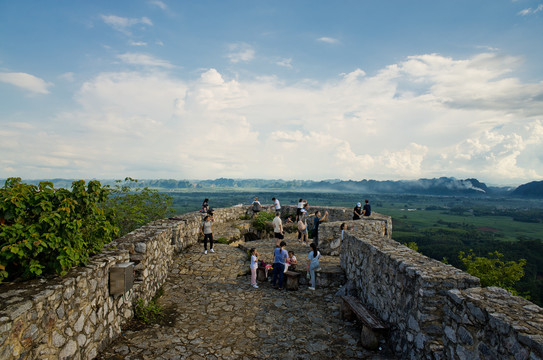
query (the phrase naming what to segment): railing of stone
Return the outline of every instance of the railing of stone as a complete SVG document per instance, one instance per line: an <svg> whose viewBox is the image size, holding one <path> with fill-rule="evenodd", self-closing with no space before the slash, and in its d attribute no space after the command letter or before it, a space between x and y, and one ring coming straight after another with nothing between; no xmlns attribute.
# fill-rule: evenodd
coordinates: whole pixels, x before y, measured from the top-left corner
<svg viewBox="0 0 543 360"><path fill-rule="evenodd" d="M422 255L390 239L371 232L359 231L355 229L344 236L341 247L340 261L352 289L365 305L390 326L388 340L396 354L402 358L431 359L543 359L543 309L530 302L498 288L480 288L479 279L450 266Z"/></svg>
<svg viewBox="0 0 543 360"><path fill-rule="evenodd" d="M188 213L174 220L160 220L149 224L107 245L105 251L93 257L86 266L74 268L65 276L47 280L39 279L23 283L0 284L0 359L94 359L102 348L120 334L121 326L133 317L133 302L140 298L148 301L164 283L173 260L174 251L179 251L197 242L202 218L201 213ZM114 266L128 261L135 262L135 277L133 289L118 297L111 296L109 286L109 271ZM217 210L214 216L216 222L224 222L238 219L247 212L248 206L239 206Z"/></svg>

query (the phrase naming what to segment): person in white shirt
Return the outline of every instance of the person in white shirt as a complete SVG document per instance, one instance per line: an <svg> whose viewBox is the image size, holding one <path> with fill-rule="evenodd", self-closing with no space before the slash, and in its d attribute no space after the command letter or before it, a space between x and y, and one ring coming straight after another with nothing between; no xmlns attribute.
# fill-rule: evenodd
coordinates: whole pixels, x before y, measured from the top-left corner
<svg viewBox="0 0 543 360"><path fill-rule="evenodd" d="M276 212L281 210L279 209L281 208L279 200L274 197L272 199L274 207Z"/></svg>
<svg viewBox="0 0 543 360"><path fill-rule="evenodd" d="M274 236L276 240L276 246L279 246L280 242L284 239L284 235L282 221L280 217L280 212L276 212L276 215L272 223L274 228Z"/></svg>
<svg viewBox="0 0 543 360"><path fill-rule="evenodd" d="M251 262L250 266L251 272L251 284L254 288L258 288L258 286L256 280L257 277L258 259L259 254L254 247L250 250L251 258Z"/></svg>

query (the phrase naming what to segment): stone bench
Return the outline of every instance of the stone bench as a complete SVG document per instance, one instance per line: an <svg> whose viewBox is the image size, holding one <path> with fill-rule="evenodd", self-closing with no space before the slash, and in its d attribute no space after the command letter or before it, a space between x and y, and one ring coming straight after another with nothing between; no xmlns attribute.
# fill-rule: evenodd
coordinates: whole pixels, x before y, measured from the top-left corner
<svg viewBox="0 0 543 360"><path fill-rule="evenodd" d="M361 342L364 348L375 350L378 348L379 341L389 328L379 319L368 311L358 299L352 296L346 295L342 295L341 298L342 302L341 311L341 316L351 321L354 320L353 315L362 323L361 338Z"/></svg>
<svg viewBox="0 0 543 360"><path fill-rule="evenodd" d="M299 272L291 271L286 271L284 274L286 278L286 290L298 290L299 286L299 278L301 274Z"/></svg>
<svg viewBox="0 0 543 360"><path fill-rule="evenodd" d="M268 280L267 273L266 269L263 267L259 266L257 269L257 281L264 282L265 282Z"/></svg>

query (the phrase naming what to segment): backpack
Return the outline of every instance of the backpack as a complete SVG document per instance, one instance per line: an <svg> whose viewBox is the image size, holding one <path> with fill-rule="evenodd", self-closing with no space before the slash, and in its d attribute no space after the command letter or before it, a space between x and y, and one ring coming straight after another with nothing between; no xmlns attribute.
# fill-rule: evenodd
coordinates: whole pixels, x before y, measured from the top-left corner
<svg viewBox="0 0 543 360"><path fill-rule="evenodd" d="M298 231L302 232L305 231L306 227L306 224L301 220L299 220L298 223Z"/></svg>
<svg viewBox="0 0 543 360"><path fill-rule="evenodd" d="M255 202L253 202L253 205L252 210L255 212L259 212L261 209L261 205L259 203Z"/></svg>

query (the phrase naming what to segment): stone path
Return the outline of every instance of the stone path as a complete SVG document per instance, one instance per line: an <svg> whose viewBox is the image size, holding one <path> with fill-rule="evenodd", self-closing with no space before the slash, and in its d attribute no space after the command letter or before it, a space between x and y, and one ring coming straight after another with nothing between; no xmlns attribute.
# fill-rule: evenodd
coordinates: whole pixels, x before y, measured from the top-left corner
<svg viewBox="0 0 543 360"><path fill-rule="evenodd" d="M338 288L319 288L312 292L302 285L299 291L281 291L272 289L269 283L261 283L258 290L250 286L249 259L245 252L236 247L216 243L214 254L203 255L202 246L194 246L178 256L167 281L163 288L164 294L157 302L165 308L166 318L163 324L137 330L126 330L118 339L99 355L98 359L317 359L392 359L385 349L379 352L366 351L359 344L360 326L339 319L339 306L334 295ZM299 253L299 259L306 256Z"/></svg>

